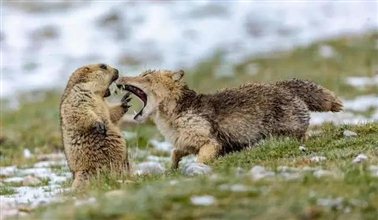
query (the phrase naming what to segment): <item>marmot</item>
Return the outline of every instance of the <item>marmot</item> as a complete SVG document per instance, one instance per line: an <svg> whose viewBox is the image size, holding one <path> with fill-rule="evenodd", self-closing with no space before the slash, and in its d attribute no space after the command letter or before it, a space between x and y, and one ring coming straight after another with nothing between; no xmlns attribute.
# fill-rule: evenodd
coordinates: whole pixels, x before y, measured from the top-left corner
<svg viewBox="0 0 378 220"><path fill-rule="evenodd" d="M109 107L103 97L110 96L109 86L118 78L118 70L104 64L92 64L77 69L71 76L61 99L60 112L62 137L65 153L69 167L73 175L74 180L72 184L73 188L80 188L88 183L89 178L98 172L106 171L110 171L118 173L128 170L128 159L126 142L122 136L120 131L116 124L127 111L129 107L128 103L130 100L128 92L122 99L120 105Z"/></svg>
<svg viewBox="0 0 378 220"><path fill-rule="evenodd" d="M147 117L151 116L159 129L166 139L173 143L175 148L172 154L172 167L176 169L181 158L189 154L198 154L198 162L206 163L221 155L251 146L260 140L273 135L288 135L304 140L306 136L306 131L309 125L310 111L330 111L337 112L342 110L342 103L332 92L312 82L296 79L278 82L274 84L252 83L235 88L222 90L214 94L198 94L189 88L183 81L184 71L147 71L136 77L120 77L116 83L118 87L133 93L143 100L145 107L135 115L134 120L142 123Z"/></svg>

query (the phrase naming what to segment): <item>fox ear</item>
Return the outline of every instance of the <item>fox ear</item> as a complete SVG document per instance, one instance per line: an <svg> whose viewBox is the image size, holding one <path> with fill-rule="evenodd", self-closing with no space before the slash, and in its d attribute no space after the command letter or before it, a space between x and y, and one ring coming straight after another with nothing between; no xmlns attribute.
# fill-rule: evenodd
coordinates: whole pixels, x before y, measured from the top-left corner
<svg viewBox="0 0 378 220"><path fill-rule="evenodd" d="M184 75L185 74L183 70L179 70L179 71L174 72L172 76L172 78L173 80L178 81L182 80L182 79Z"/></svg>

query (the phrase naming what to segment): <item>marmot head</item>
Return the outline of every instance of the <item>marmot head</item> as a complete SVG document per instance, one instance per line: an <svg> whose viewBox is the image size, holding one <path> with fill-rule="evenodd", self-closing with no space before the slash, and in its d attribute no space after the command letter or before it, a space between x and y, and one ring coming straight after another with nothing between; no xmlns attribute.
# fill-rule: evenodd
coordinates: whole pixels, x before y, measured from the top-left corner
<svg viewBox="0 0 378 220"><path fill-rule="evenodd" d="M70 78L66 88L66 93L76 85L81 84L85 84L87 89L89 88L92 91L104 97L110 96L110 92L109 87L111 83L118 79L119 75L119 71L111 66L104 64L91 64L79 68L74 71Z"/></svg>
<svg viewBox="0 0 378 220"><path fill-rule="evenodd" d="M121 77L116 83L119 88L129 91L133 93L137 96L144 102L144 106L142 110L134 116L135 120L143 121L150 115L155 112L160 103L165 100L174 100L180 97L181 91L187 85L183 82L184 70L177 71L159 70L149 70L144 72L140 75L136 77Z"/></svg>

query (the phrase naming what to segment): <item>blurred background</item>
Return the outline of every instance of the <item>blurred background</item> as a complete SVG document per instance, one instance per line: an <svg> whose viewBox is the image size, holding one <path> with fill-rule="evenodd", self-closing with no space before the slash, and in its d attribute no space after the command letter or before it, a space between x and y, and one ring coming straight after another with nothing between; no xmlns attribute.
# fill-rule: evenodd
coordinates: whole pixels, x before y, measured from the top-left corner
<svg viewBox="0 0 378 220"><path fill-rule="evenodd" d="M61 93L70 75L76 68L89 63L107 63L117 68L125 75L136 75L147 69L184 69L186 73L186 82L197 91L210 93L225 87L230 87L253 81L270 82L294 77L312 80L332 90L344 100L345 112L334 114L330 113L312 114L311 125L318 125L328 121L338 124L378 121L378 1L279 1L250 1L61 1L1 1L1 20L1 116L0 155L8 161L26 147L43 151L62 150L59 128L59 105ZM135 141L135 145L148 146L150 136L161 137L151 123L134 128L126 126L126 130L136 131L142 138ZM134 107L140 103L135 98Z"/></svg>
<svg viewBox="0 0 378 220"><path fill-rule="evenodd" d="M60 97L70 75L76 68L89 63L106 63L119 69L122 75L136 75L147 69L184 69L186 73L185 80L196 91L210 93L225 87L231 87L254 81L272 82L293 77L312 80L334 91L344 101L345 111L338 113L312 113L311 130L324 123L351 124L370 122L378 122L378 2L374 0L355 1L288 1L162 1L79 1L56 0L52 1L1 1L1 64L0 185L0 192L2 216L15 215L21 210L25 211L54 200L55 191L70 185L70 174L64 158L59 125L59 109ZM163 168L169 166L169 154L172 146L165 141L151 122L143 125L122 127L127 140L132 163L144 161L154 162L155 170L164 172ZM29 185L38 186L33 188L22 188ZM135 98L136 107L139 102Z"/></svg>
<svg viewBox="0 0 378 220"><path fill-rule="evenodd" d="M218 62L215 77L234 76L237 65L245 62L253 56L273 53L311 44L315 41L349 35L356 35L377 30L378 26L377 1L280 1L279 5L276 1L172 1L64 1L3 1L2 9L1 52L3 56L1 68L1 98L10 97L21 91L51 88L62 88L75 68L90 63L104 62L117 67L125 74L135 75L148 68L159 69L184 69L189 71L202 62L216 58ZM328 47L323 47L319 50L320 56L331 57L335 51ZM248 70L251 75L257 71L257 66L250 65Z"/></svg>

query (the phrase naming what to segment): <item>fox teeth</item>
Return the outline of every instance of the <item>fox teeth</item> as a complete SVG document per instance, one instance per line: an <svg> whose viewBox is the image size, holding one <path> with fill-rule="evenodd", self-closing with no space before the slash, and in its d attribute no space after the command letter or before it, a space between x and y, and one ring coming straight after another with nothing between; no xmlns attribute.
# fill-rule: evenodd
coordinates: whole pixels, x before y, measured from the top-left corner
<svg viewBox="0 0 378 220"><path fill-rule="evenodd" d="M134 115L137 115L137 113L134 109Z"/></svg>

